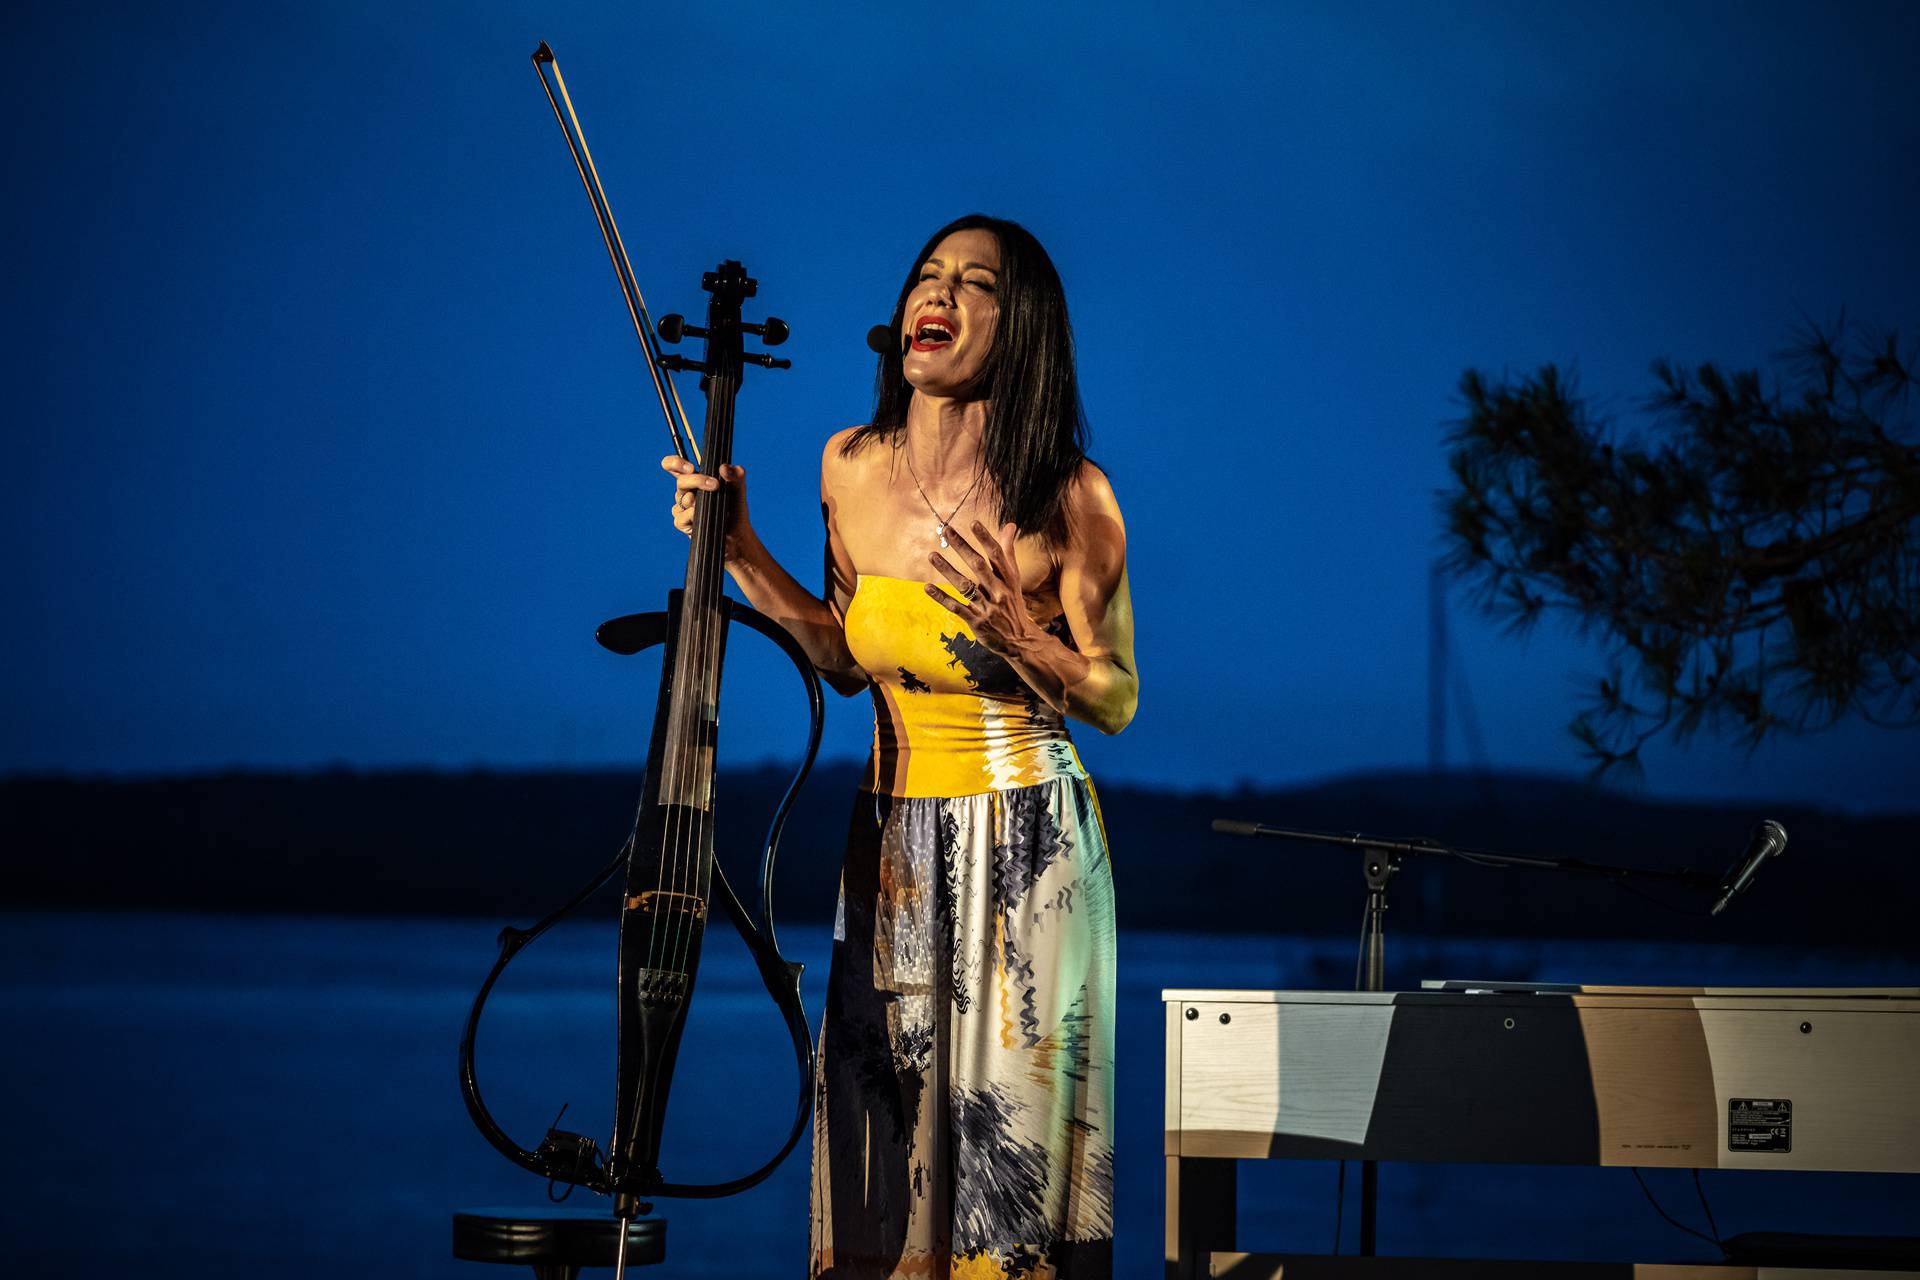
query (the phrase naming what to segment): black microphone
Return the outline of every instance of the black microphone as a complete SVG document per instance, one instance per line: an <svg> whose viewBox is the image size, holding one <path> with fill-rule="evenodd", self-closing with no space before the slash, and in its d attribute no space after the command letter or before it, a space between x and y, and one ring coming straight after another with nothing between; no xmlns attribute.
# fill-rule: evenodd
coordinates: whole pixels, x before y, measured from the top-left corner
<svg viewBox="0 0 1920 1280"><path fill-rule="evenodd" d="M867 333L867 344L874 353L885 355L889 353L894 332L892 325L883 324L874 326Z"/></svg>
<svg viewBox="0 0 1920 1280"><path fill-rule="evenodd" d="M1723 881L1719 896L1709 914L1717 916L1734 897L1745 890L1765 862L1783 853L1788 838L1784 827L1776 821L1769 819L1763 821L1755 828L1742 859Z"/></svg>

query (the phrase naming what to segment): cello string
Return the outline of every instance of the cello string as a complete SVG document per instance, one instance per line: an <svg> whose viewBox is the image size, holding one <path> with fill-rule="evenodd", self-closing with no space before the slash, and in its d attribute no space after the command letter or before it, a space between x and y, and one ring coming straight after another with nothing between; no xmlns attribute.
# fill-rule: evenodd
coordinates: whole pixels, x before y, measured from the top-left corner
<svg viewBox="0 0 1920 1280"><path fill-rule="evenodd" d="M664 966L678 972L681 951L685 847L691 828L691 817L687 812L697 747L694 731L696 696L694 683L704 619L699 587L699 571L712 514L706 491L694 491L694 529L681 611L680 660L676 667L674 699L678 714L674 722L673 786L669 833L662 852L662 871L671 895L671 910L664 922ZM714 409L710 384L706 439L706 458L711 459L714 440Z"/></svg>
<svg viewBox="0 0 1920 1280"><path fill-rule="evenodd" d="M724 556L726 535L738 498L724 487L715 494L719 499L706 568L706 593L714 611L705 644L703 669L715 683L710 698L715 732L709 740L704 782L707 789L701 811L699 836L693 854L698 898L709 903L717 819L714 800L717 769L718 674L725 635L720 613L721 596L724 589ZM729 384L724 387L723 434L713 442L715 459L731 459L738 394L743 378L743 367L733 372Z"/></svg>
<svg viewBox="0 0 1920 1280"><path fill-rule="evenodd" d="M699 791L690 845L685 853L686 890L705 908L709 908L714 810L715 739L708 731L707 712L717 718L718 670L724 633L720 612L723 585L725 537L736 497L722 485L706 505L706 516L702 531L703 555L698 567L703 619L698 641L701 660L698 669L713 687L702 688L700 734L695 761L697 776L690 781ZM714 396L714 432L707 445L717 471L730 457L741 372L730 361L724 373L715 373L709 387ZM682 942L681 965L690 966L693 936L702 921L689 917Z"/></svg>
<svg viewBox="0 0 1920 1280"><path fill-rule="evenodd" d="M679 773L679 727L674 714L683 680L685 651L690 615L683 592L678 616L672 619L674 642L673 664L666 676L669 682L667 706L668 721L664 734L660 777L656 783L655 803L665 807L666 817L661 829L661 847L656 851L654 909L648 916L650 968L661 968L668 948L660 913L666 909L666 852L675 837L677 813L673 807ZM690 493L692 532L697 535L700 515L699 491Z"/></svg>
<svg viewBox="0 0 1920 1280"><path fill-rule="evenodd" d="M659 802L668 807L656 864L656 910L650 918L650 955L656 968L671 969L678 947L680 898L668 896L680 892L679 852L685 836L682 804L690 767L687 706L701 611L697 605L696 576L709 520L704 490L691 490L692 523L687 574L676 629L676 640ZM706 445L713 445L714 406L709 383L709 401L706 419Z"/></svg>
<svg viewBox="0 0 1920 1280"><path fill-rule="evenodd" d="M719 623L715 565L722 557L728 500L723 486L702 500L698 558L689 576L689 590L698 595L699 629L692 639L698 659L694 669L703 682L692 702L700 713L689 720L690 771L685 780L693 810L688 819L687 839L675 849L676 889L704 907L705 894L700 875L712 803L710 742L706 733L707 712L716 691L705 683L713 678ZM710 370L708 387L711 413L707 452L717 474L729 452L733 405L738 385L716 370ZM690 911L678 923L674 961L676 970L684 972L691 958L694 935L699 923ZM709 336L709 364L719 343Z"/></svg>
<svg viewBox="0 0 1920 1280"><path fill-rule="evenodd" d="M679 688L681 673L681 654L686 638L687 614L683 595L679 614L670 620L674 642L673 667L665 674L669 684L667 706L668 722L663 734L661 776L655 779L654 804L665 807L666 817L660 828L661 848L655 850L654 906L648 915L648 962L650 968L660 969L664 954L664 940L659 912L664 909L665 869L665 843L671 840L675 813L671 807L677 773L677 726L673 719L674 691ZM696 496L692 517L697 523L698 511Z"/></svg>
<svg viewBox="0 0 1920 1280"><path fill-rule="evenodd" d="M682 812L689 757L686 708L700 612L693 589L707 517L704 490L692 490L692 524L686 590L682 592L669 709L669 717L660 802L668 807L656 872L657 910L651 925L659 946L658 968L669 968L677 947L679 899L668 896L679 891L678 851L684 837ZM712 444L712 399L707 416L707 444Z"/></svg>
<svg viewBox="0 0 1920 1280"><path fill-rule="evenodd" d="M669 852L672 863L671 885L676 909L670 925L668 959L675 973L685 973L697 922L686 908L699 901L696 870L712 789L701 785L712 769L705 757L705 709L712 696L704 681L711 678L712 636L715 632L713 572L717 532L724 524L724 489L710 494L697 490L694 537L683 603L685 665L677 670L680 725L676 754L678 768L676 797L683 805L675 810ZM716 473L727 452L733 396L724 378L709 369L706 454ZM710 333L708 349L709 364L718 345Z"/></svg>
<svg viewBox="0 0 1920 1280"><path fill-rule="evenodd" d="M712 802L712 763L705 712L717 693L713 677L719 627L716 601L728 502L724 488L712 492L696 491L695 534L683 602L683 650L686 662L678 671L680 728L675 750L677 806L668 851L676 910L671 922L667 958L674 972L686 974L699 921L690 907L706 903L699 872ZM709 370L706 454L714 475L729 454L734 400L739 381ZM707 350L710 364L719 345L710 333ZM719 317L710 317L710 328L721 328Z"/></svg>

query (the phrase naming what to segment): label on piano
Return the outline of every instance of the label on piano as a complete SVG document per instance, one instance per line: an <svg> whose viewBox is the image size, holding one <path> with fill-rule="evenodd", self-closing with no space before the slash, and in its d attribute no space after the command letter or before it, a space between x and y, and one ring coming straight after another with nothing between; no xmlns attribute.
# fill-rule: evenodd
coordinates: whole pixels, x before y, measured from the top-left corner
<svg viewBox="0 0 1920 1280"><path fill-rule="evenodd" d="M1792 1101L1779 1099L1751 1099L1733 1098L1728 1100L1728 1150L1744 1152L1791 1152Z"/></svg>

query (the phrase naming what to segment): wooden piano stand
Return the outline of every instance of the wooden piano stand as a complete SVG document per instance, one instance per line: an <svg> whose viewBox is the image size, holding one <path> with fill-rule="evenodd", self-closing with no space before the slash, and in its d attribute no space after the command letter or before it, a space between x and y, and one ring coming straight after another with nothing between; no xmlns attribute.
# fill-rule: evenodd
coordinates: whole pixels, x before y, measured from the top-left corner
<svg viewBox="0 0 1920 1280"><path fill-rule="evenodd" d="M1829 1276L1920 1277L1920 1238L1822 1243L1819 1237L1744 1237L1728 1241L1733 1263L1656 1264L1324 1256L1240 1252L1235 1234L1237 1160L1309 1158L1920 1173L1920 989L1779 990L1588 987L1543 991L1296 992L1188 989L1166 990L1166 1275L1169 1280L1411 1276L1505 1280L1536 1276L1676 1280Z"/></svg>

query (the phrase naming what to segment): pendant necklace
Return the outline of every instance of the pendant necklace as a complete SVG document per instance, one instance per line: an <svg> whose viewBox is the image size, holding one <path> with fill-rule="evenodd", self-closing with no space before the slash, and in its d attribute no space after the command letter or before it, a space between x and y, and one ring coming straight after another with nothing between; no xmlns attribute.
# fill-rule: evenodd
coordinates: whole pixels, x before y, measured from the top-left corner
<svg viewBox="0 0 1920 1280"><path fill-rule="evenodd" d="M949 547L945 532L946 527L970 499L977 488L984 473L984 468L977 472L973 483L948 515L943 518L919 482L911 457L910 442L903 437L903 450L911 478L922 500L936 519L935 532L941 548L945 549Z"/></svg>

